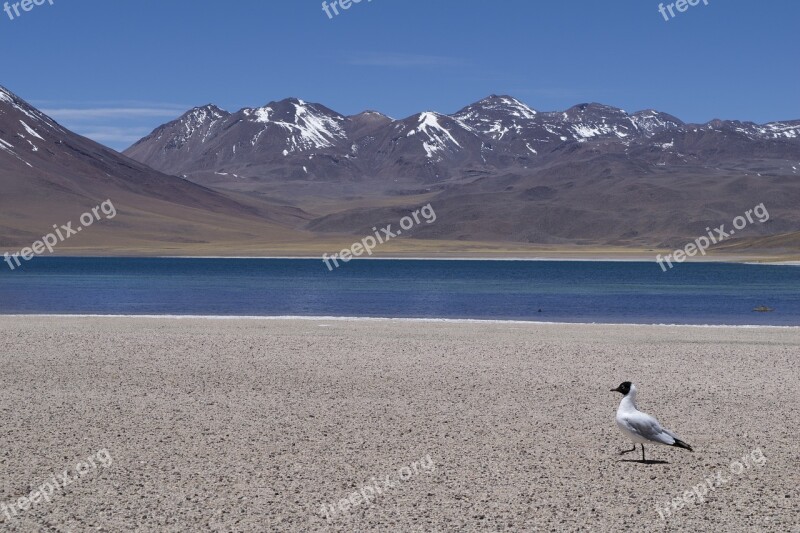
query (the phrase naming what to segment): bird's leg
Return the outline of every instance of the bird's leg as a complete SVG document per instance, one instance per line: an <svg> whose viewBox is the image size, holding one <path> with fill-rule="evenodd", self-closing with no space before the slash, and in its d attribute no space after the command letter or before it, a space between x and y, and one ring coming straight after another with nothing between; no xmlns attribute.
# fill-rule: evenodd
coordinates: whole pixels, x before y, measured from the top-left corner
<svg viewBox="0 0 800 533"><path fill-rule="evenodd" d="M645 453L644 446L642 443L642 461L643 463L646 462L645 459Z"/></svg>
<svg viewBox="0 0 800 533"><path fill-rule="evenodd" d="M622 455L633 452L636 450L636 447L634 443L632 450L624 450L620 452L619 451L619 455Z"/></svg>

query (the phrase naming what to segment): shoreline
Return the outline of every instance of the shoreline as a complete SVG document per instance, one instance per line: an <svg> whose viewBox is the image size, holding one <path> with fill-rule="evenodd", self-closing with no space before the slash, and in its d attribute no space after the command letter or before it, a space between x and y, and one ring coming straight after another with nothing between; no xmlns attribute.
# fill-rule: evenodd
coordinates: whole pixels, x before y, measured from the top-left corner
<svg viewBox="0 0 800 533"><path fill-rule="evenodd" d="M511 257L461 256L382 256L380 257L353 257L350 261L485 261L508 262L586 262L609 263L657 263L656 259L646 256L616 257L605 256L589 257L559 257L555 256L535 257L525 257L515 256ZM283 256L189 255L49 255L44 258L87 259L172 259L193 260L202 259L225 260L322 260L322 256ZM701 259L694 259L681 264L739 264L761 266L800 266L800 261L787 260L759 261L751 257L724 258L720 257L708 257Z"/></svg>
<svg viewBox="0 0 800 533"><path fill-rule="evenodd" d="M648 259L635 257L631 258L624 258L600 257L596 258L554 257L537 257L531 258L525 257L400 257L362 257L352 258L351 261L357 260L394 261L486 261L509 262L589 262L612 263L658 263L653 259ZM264 260L321 260L320 256L186 256L156 256L153 258L166 259L241 259ZM773 262L765 261L752 261L708 258L700 260L688 261L682 264L696 263L765 265L774 266L800 266L800 261L777 261Z"/></svg>
<svg viewBox="0 0 800 533"><path fill-rule="evenodd" d="M594 322L566 322L490 319L444 318L375 317L278 315L274 316L244 315L158 315L104 314L0 314L0 319L7 318L62 318L107 319L154 319L177 320L212 320L229 321L233 320L252 321L321 321L355 322L409 322L453 324L504 324L544 326L645 327L680 328L723 328L746 329L800 329L800 325L792 326L783 325L733 324L683 324L661 323L616 323Z"/></svg>

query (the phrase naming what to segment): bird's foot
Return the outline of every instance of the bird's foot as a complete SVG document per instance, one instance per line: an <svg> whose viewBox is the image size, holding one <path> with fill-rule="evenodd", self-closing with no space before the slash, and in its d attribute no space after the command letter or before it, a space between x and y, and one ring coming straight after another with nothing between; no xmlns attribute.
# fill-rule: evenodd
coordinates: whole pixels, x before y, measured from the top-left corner
<svg viewBox="0 0 800 533"><path fill-rule="evenodd" d="M632 449L628 450L624 450L620 452L619 451L619 455L622 455L633 452L636 450L636 446L634 445L634 446Z"/></svg>

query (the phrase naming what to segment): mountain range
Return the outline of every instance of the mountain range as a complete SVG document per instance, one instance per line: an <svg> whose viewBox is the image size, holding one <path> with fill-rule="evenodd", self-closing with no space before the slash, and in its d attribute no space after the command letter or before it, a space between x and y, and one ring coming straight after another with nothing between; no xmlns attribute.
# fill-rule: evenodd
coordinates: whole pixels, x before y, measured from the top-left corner
<svg viewBox="0 0 800 533"><path fill-rule="evenodd" d="M251 250L247 243L283 243L286 249L311 250L313 244L368 234L373 226L395 222L410 210L430 202L437 212L437 223L415 229L413 241L474 249L482 247L619 248L635 250L676 247L764 202L771 220L748 228L746 233L719 249L789 257L800 251L800 119L766 124L720 120L690 125L667 113L651 110L632 113L597 103L580 104L561 112L538 112L511 96L490 96L449 115L427 110L398 120L372 110L347 117L323 105L291 98L231 113L211 104L193 109L157 129L120 154L74 134L5 89L0 89L0 178L12 216L0 218L0 242L32 237L40 230L28 229L32 203L53 223L69 213L63 207L117 195L137 216L108 233L126 236L131 248L195 248L212 253L217 248Z"/></svg>
<svg viewBox="0 0 800 533"><path fill-rule="evenodd" d="M396 179L404 186L435 186L452 181L463 181L500 172L534 170L573 159L573 154L589 152L620 153L635 162L656 167L721 165L766 158L794 162L779 164L773 169L795 171L800 143L800 120L759 125L745 122L716 120L702 125L686 124L672 115L651 110L628 114L623 110L599 104L580 104L562 112L537 112L512 97L493 95L448 116L428 110L397 121L373 110L347 117L326 107L292 98L230 113L212 105L192 109L179 118L160 127L125 151L126 155L167 173L186 175L190 180L235 183L248 179L257 190L259 182L289 181L363 183L389 190Z"/></svg>

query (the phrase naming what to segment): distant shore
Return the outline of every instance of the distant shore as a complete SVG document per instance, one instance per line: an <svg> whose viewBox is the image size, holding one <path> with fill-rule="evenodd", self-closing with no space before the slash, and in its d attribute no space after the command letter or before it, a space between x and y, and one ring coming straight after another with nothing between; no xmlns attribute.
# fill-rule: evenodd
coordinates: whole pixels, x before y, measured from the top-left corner
<svg viewBox="0 0 800 533"><path fill-rule="evenodd" d="M565 245L553 246L503 242L428 240L404 238L387 242L375 248L371 257L365 253L355 259L401 259L498 260L543 261L655 262L658 255L666 256L674 250L652 246L629 247L594 245ZM83 246L67 241L52 256L65 257L144 257L199 258L321 259L325 255L330 256L350 247L357 237L337 235L323 239L255 241L208 242L162 243L157 245L130 240L120 240L112 243L94 242ZM746 247L741 243L709 249L707 255L688 257L686 263L699 262L758 263L800 265L800 252L788 245L776 248ZM6 243L6 249L17 250L31 243Z"/></svg>
<svg viewBox="0 0 800 533"><path fill-rule="evenodd" d="M371 257L357 257L350 260L390 260L423 261L430 260L453 261L493 261L568 262L629 262L656 263L656 254L648 255L636 253L613 255L599 253L595 254L579 254L572 252L564 252L561 254L555 253L548 255L509 255L490 253L459 254L455 253L425 254L414 255L410 253L406 255L377 254ZM76 258L96 257L123 258L198 259L290 259L321 260L322 255L308 255L308 253L265 255L210 254L206 255L161 253L121 253L95 252L90 250L64 254L55 254L49 257ZM684 264L697 263L729 263L763 265L800 266L800 259L791 259L758 255L746 256L709 255L705 257L688 259Z"/></svg>
<svg viewBox="0 0 800 533"><path fill-rule="evenodd" d="M562 262L630 262L653 263L656 261L651 257L612 257L608 256L584 257L565 256L527 257L522 256L516 257L501 256L495 257L473 256L376 256L374 257L358 257L351 260L387 260L428 261L432 260L445 261L499 261ZM736 260L720 257L708 257L686 262L690 263L734 263L760 265L775 265L800 266L800 261L757 261L747 258L740 258ZM153 257L168 259L291 259L320 260L320 256L213 256L175 256L165 255Z"/></svg>

